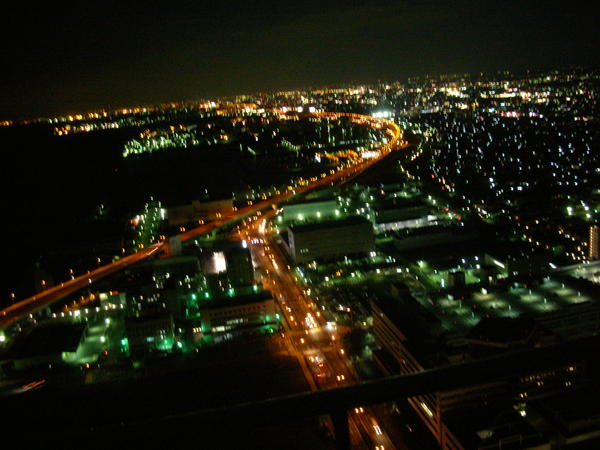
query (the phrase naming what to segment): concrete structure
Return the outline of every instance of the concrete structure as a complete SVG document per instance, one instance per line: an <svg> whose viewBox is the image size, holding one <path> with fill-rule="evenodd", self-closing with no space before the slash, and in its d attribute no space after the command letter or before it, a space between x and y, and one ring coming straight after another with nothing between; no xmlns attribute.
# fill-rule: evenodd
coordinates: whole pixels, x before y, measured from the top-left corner
<svg viewBox="0 0 600 450"><path fill-rule="evenodd" d="M399 251L404 251L428 248L438 246L453 244L475 240L479 238L479 234L477 230L467 229L463 227L454 227L433 226L413 229L404 236L400 237L394 241L394 247Z"/></svg>
<svg viewBox="0 0 600 450"><path fill-rule="evenodd" d="M125 320L125 328L130 350L133 357L137 357L142 356L148 352L154 350L162 350L166 351L171 350L174 340L174 329L173 316L169 313L163 311L138 317L130 317Z"/></svg>
<svg viewBox="0 0 600 450"><path fill-rule="evenodd" d="M116 307L123 308L127 305L126 292L110 291L108 292L99 294L100 304L102 308Z"/></svg>
<svg viewBox="0 0 600 450"><path fill-rule="evenodd" d="M58 323L43 323L23 334L18 337L11 348L3 355L0 364L6 372L26 370L35 370L49 365L65 363L70 356L76 354L81 347L84 339L85 324L62 321Z"/></svg>
<svg viewBox="0 0 600 450"><path fill-rule="evenodd" d="M237 287L248 286L254 284L254 272L251 255L248 248L238 247L233 247L226 250L225 254L227 273L232 286Z"/></svg>
<svg viewBox="0 0 600 450"><path fill-rule="evenodd" d="M376 232L380 232L396 230L407 228L413 228L433 225L437 221L437 217L430 214L430 207L423 205L413 205L406 207L400 207L394 206L375 210L375 215L374 224Z"/></svg>
<svg viewBox="0 0 600 450"><path fill-rule="evenodd" d="M227 272L227 264L225 256L225 252L221 249L211 249L213 250L204 251L200 257L202 272L207 275L213 275Z"/></svg>
<svg viewBox="0 0 600 450"><path fill-rule="evenodd" d="M549 258L545 253L535 253L520 251L513 253L506 253L496 256L495 254L487 253L484 254L484 264L497 267L505 274L509 276L516 275L520 275L537 274L544 271L548 268Z"/></svg>
<svg viewBox="0 0 600 450"><path fill-rule="evenodd" d="M558 311L543 314L535 318L536 322L546 329L550 330L562 340L571 340L600 334L600 303L585 302L571 305Z"/></svg>
<svg viewBox="0 0 600 450"><path fill-rule="evenodd" d="M193 276L200 272L200 262L197 256L190 255L185 255L181 256L174 256L167 258L162 258L154 260L148 263L153 269L153 275L158 276L162 276L167 274L180 278L186 275Z"/></svg>
<svg viewBox="0 0 600 450"><path fill-rule="evenodd" d="M465 273L462 271L455 271L453 272L449 272L448 275L448 288L453 289L459 289L465 287Z"/></svg>
<svg viewBox="0 0 600 450"><path fill-rule="evenodd" d="M201 260L202 272L206 275L208 284L211 291L216 294L223 292L230 288L238 288L254 285L254 270L251 255L249 249L241 247L239 243L235 245L224 245L207 250L202 252Z"/></svg>
<svg viewBox="0 0 600 450"><path fill-rule="evenodd" d="M315 201L283 205L283 220L288 223L308 221L319 221L328 218L334 218L340 215L340 210L335 200L330 200L326 201Z"/></svg>
<svg viewBox="0 0 600 450"><path fill-rule="evenodd" d="M291 226L288 231L289 252L296 263L304 263L319 259L324 260L338 258L345 255L367 253L374 250L374 235L372 223L363 217L353 216L341 220Z"/></svg>
<svg viewBox="0 0 600 450"><path fill-rule="evenodd" d="M412 317L407 313L406 308L412 306L418 306L417 301L411 302L405 291L402 295L404 301L394 302L372 302L373 330L376 340L385 350L384 354L376 353L373 358L388 375L395 373L408 374L420 372L424 370L423 362L417 359L418 347L423 345L433 337L427 333L427 328L411 322ZM449 430L442 420L439 397L436 392L407 399L409 403L435 437L442 449L459 449L463 448L456 437ZM385 356L391 356L391 360Z"/></svg>
<svg viewBox="0 0 600 450"><path fill-rule="evenodd" d="M269 291L263 291L256 294L225 298L203 302L199 304L199 309L203 334L209 334L230 333L243 330L248 331L269 324L274 324L277 320L277 313L275 301Z"/></svg>
<svg viewBox="0 0 600 450"><path fill-rule="evenodd" d="M187 205L179 206L168 208L167 212L168 224L172 226L182 225L200 220L215 220L233 213L233 199L221 199L223 200L204 201L194 200L191 204Z"/></svg>
<svg viewBox="0 0 600 450"><path fill-rule="evenodd" d="M411 219L401 220L391 220L388 218L383 218L376 215L375 222L375 229L377 233L389 231L394 231L409 228L415 228L433 226L437 221L437 217L432 215L427 215Z"/></svg>
<svg viewBox="0 0 600 450"><path fill-rule="evenodd" d="M579 411L577 401L568 396L570 392L586 390L586 368L583 363L552 368L525 376L502 379L457 389L413 397L407 400L435 437L440 447L446 449L477 448L508 448L509 442L519 448L552 448L559 443L596 438L597 418L585 423L587 411ZM408 289L396 285L392 291L396 299L382 299L372 302L373 332L382 350L374 352L374 359L387 374L411 374L453 362L483 358L518 349L549 345L563 340L596 334L600 323L600 307L589 304L572 305L563 310L532 317L485 317L460 338L455 334L440 334L438 319L425 313L421 304L409 294ZM561 400L564 415L545 416L543 410L547 403ZM561 430L556 428L563 422L567 423Z"/></svg>
<svg viewBox="0 0 600 450"><path fill-rule="evenodd" d="M169 251L168 252L170 256L180 256L182 253L182 245L181 238L179 235L175 235L177 236L170 237L168 241L168 247Z"/></svg>

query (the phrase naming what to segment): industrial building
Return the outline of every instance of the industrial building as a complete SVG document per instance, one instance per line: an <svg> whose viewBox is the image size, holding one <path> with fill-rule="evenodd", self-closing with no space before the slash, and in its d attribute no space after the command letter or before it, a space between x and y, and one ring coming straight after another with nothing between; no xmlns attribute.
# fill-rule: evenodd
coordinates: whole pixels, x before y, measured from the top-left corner
<svg viewBox="0 0 600 450"><path fill-rule="evenodd" d="M240 287L253 285L254 281L254 272L250 250L246 248L238 246L234 246L225 250L225 255L227 274L229 278L230 282L233 287Z"/></svg>
<svg viewBox="0 0 600 450"><path fill-rule="evenodd" d="M399 235L394 242L395 250L401 251L417 250L439 246L465 243L479 239L480 235L477 230L462 226L445 226L437 225L435 226L425 226L421 228L417 227L410 229L403 230L403 234Z"/></svg>
<svg viewBox="0 0 600 450"><path fill-rule="evenodd" d="M464 388L413 397L407 400L434 436L442 449L477 448L508 448L509 443L516 444L516 448L550 448L558 443L578 442L593 438L599 422L596 417L585 419L585 412L578 412L575 397L569 401L568 392L582 393L586 390L586 366L581 363L568 366L551 368L539 373L470 386ZM386 374L409 374L449 364L497 355L503 352L549 345L562 341L595 334L600 326L599 307L588 303L574 304L558 311L514 317L485 316L471 328L450 330L442 326L441 318L412 297L408 289L395 285L392 291L395 298L381 298L372 302L373 332L380 349L374 353L374 359ZM554 399L560 399L561 405L560 412L550 416L544 414L543 407ZM584 324L581 330L574 331L579 323Z"/></svg>
<svg viewBox="0 0 600 450"><path fill-rule="evenodd" d="M290 255L295 262L300 264L316 260L324 260L338 258L345 255L368 253L374 250L375 245L373 227L370 221L360 216L352 216L344 219L307 224L293 225L288 229L288 241Z"/></svg>
<svg viewBox="0 0 600 450"><path fill-rule="evenodd" d="M255 294L221 298L200 303L199 308L201 324L203 335L212 335L214 341L219 341L219 335L226 333L230 339L234 334L253 333L265 325L278 325L278 315L275 301L269 291L263 291Z"/></svg>
<svg viewBox="0 0 600 450"><path fill-rule="evenodd" d="M377 204L375 210L374 224L376 232L381 232L397 230L408 228L414 228L430 226L436 223L437 217L431 214L431 207L421 204L401 207L396 206L377 208Z"/></svg>
<svg viewBox="0 0 600 450"><path fill-rule="evenodd" d="M287 223L310 221L319 221L325 219L337 218L340 214L340 208L335 200L327 200L325 201L312 201L299 203L287 204L282 207L282 214L283 220Z"/></svg>
<svg viewBox="0 0 600 450"><path fill-rule="evenodd" d="M190 204L171 207L167 209L167 214L168 224L171 226L183 225L200 220L215 220L233 213L233 199L223 199L219 200L206 201L194 200Z"/></svg>
<svg viewBox="0 0 600 450"><path fill-rule="evenodd" d="M215 247L203 252L200 259L202 268L202 272L206 275L208 284L212 292L215 294L226 291L230 288L236 288L252 286L254 283L254 269L249 248L245 248L238 243L233 244L227 243Z"/></svg>
<svg viewBox="0 0 600 450"><path fill-rule="evenodd" d="M491 266L495 266L501 269L501 271L507 275L517 275L540 274L549 267L549 257L545 254L541 252L536 252L521 250L517 252L511 252L503 251L497 255L494 253L488 252L484 254L484 264Z"/></svg>
<svg viewBox="0 0 600 450"><path fill-rule="evenodd" d="M84 333L88 326L84 323L73 323L64 320L59 322L42 324L30 330L17 338L7 352L1 355L0 365L4 371L18 371L38 368L54 364L66 363L71 356L76 354L85 342Z"/></svg>
<svg viewBox="0 0 600 450"><path fill-rule="evenodd" d="M127 317L125 321L125 331L132 357L140 357L151 351L156 350L168 351L172 349L175 335L173 318L172 314L165 311L148 314L138 317Z"/></svg>

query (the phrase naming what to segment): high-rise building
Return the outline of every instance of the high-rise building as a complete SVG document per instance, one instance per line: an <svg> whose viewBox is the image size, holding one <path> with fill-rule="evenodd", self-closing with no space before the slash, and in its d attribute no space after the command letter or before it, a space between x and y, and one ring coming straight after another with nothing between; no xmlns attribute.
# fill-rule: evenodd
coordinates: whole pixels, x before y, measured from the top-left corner
<svg viewBox="0 0 600 450"><path fill-rule="evenodd" d="M597 225L591 225L589 232L589 238L588 247L589 251L588 254L589 260L596 260L600 259L600 227Z"/></svg>

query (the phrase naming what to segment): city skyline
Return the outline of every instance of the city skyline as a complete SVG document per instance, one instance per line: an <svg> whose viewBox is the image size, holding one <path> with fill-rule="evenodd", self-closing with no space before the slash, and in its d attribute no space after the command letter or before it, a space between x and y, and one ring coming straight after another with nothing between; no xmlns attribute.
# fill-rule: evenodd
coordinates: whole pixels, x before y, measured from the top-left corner
<svg viewBox="0 0 600 450"><path fill-rule="evenodd" d="M600 65L598 19L584 2L388 0L243 3L225 2L46 4L38 8L14 4L6 9L7 24L0 32L5 70L0 74L0 142L4 151L5 266L0 284L0 395L5 428L26 448L114 447L181 448L199 444L204 448L434 450L599 446L600 438L600 335Z"/></svg>
<svg viewBox="0 0 600 450"><path fill-rule="evenodd" d="M395 81L426 74L507 70L513 71L574 65L595 66L599 63L597 52L597 20L581 2L533 4L529 2L459 2L452 5L439 1L420 3L372 1L360 4L344 2L310 2L302 7L265 2L253 7L240 3L210 6L188 3L140 8L133 5L88 5L85 9L51 5L30 11L14 5L8 14L9 24L3 31L5 70L2 74L0 120L14 120L141 104L149 104L354 82Z"/></svg>
<svg viewBox="0 0 600 450"><path fill-rule="evenodd" d="M65 442L65 423L75 419L68 405L94 404L72 429L83 436L102 430L99 445L125 434L139 443L156 438L150 427L174 446L190 441L188 435L177 431L192 417L249 407L258 412L238 415L230 437L213 428L203 438L219 448L237 448L237 437L257 448L285 448L290 424L272 424L266 434L241 431L251 421L278 415L276 405L299 399L293 415L316 414L312 401L331 417L302 424L294 434L297 443L313 448L340 448L470 448L516 442L538 445L595 439L600 422L586 419L588 407L596 411L594 358L600 312L597 240L600 199L597 142L599 71L572 69L470 76L461 74L414 78L408 83L357 84L335 89L311 89L87 113L2 125L11 195L6 203L10 240L0 313L0 375L5 408L15 412L8 421L19 429L31 420L44 425L26 441ZM380 387L431 377L404 402ZM39 404L59 392L68 400L48 414ZM155 408L143 410L149 388ZM547 407L553 415L542 423L536 420ZM115 400L98 403L97 395ZM549 433L565 423L569 428Z"/></svg>

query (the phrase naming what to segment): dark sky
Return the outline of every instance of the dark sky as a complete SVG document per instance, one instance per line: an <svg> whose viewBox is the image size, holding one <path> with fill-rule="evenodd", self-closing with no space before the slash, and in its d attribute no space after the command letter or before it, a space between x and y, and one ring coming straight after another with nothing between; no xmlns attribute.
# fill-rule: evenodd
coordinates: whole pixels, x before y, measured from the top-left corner
<svg viewBox="0 0 600 450"><path fill-rule="evenodd" d="M594 2L568 1L558 2L497 0L353 1L259 1L198 0L187 2L83 2L70 6L57 2L38 7L29 2L15 3L4 10L0 30L1 77L0 82L0 120L46 116L60 113L83 112L110 105L114 107L329 84L349 81L402 80L409 76L430 73L493 71L498 69L551 68L573 64L597 66L600 62L598 17L590 9Z"/></svg>

